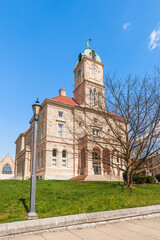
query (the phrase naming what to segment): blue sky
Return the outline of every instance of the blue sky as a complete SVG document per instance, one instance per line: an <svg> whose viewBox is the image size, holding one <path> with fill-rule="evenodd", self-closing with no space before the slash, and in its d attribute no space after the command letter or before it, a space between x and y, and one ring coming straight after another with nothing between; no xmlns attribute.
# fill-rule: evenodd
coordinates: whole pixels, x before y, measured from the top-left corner
<svg viewBox="0 0 160 240"><path fill-rule="evenodd" d="M98 0L79 1L73 0L29 0L25 1L21 0L0 0L0 95L1 99L0 104L0 158L2 158L8 153L15 158L15 141L20 133L26 131L29 127L29 121L32 116L32 105L38 96L41 103L46 98L50 98L58 95L58 91L61 87L66 88L68 96L73 97L74 81L74 76L73 72L79 53L84 51L87 39L92 38L90 46L98 53L104 65L104 74L115 72L123 79L129 74L143 76L146 72L152 73L154 69L154 65L160 65L160 0Z"/></svg>

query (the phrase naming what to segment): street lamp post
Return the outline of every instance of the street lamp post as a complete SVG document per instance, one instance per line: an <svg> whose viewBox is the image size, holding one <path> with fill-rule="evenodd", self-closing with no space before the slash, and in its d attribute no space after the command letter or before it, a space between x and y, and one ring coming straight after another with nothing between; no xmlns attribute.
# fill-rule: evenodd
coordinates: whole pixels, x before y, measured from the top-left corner
<svg viewBox="0 0 160 240"><path fill-rule="evenodd" d="M41 107L39 103L38 98L36 102L36 103L32 105L34 116L34 126L33 143L33 147L32 164L32 170L31 183L30 200L30 210L27 215L28 218L37 218L37 214L35 212L35 202L36 184L36 158L37 140L37 129L38 125L39 113Z"/></svg>

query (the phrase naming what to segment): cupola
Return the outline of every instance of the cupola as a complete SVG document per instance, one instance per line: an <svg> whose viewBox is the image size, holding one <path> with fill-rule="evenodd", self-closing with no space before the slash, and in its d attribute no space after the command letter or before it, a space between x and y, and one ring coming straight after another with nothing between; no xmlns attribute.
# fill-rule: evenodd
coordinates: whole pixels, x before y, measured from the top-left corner
<svg viewBox="0 0 160 240"><path fill-rule="evenodd" d="M80 53L78 57L78 62L77 60L76 67L78 65L85 56L94 60L98 62L101 62L101 60L97 53L93 50L95 49L90 49L89 47L89 43L91 40L90 38L86 43L86 48L84 52L85 53Z"/></svg>

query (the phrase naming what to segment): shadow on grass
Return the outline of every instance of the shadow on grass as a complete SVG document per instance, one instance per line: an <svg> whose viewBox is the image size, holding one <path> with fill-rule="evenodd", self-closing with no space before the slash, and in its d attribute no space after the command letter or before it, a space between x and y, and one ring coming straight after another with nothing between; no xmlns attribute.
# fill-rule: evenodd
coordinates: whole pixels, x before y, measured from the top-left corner
<svg viewBox="0 0 160 240"><path fill-rule="evenodd" d="M20 198L19 201L21 201L26 211L27 214L29 211L28 205L27 207L25 200L26 202L26 199L22 198Z"/></svg>
<svg viewBox="0 0 160 240"><path fill-rule="evenodd" d="M123 183L119 182L107 182L104 184L109 184L113 186L114 188L119 187L121 187L121 192L123 192L126 188L128 190L129 188L131 194L133 191L133 189L126 186L126 182L125 184L122 182Z"/></svg>

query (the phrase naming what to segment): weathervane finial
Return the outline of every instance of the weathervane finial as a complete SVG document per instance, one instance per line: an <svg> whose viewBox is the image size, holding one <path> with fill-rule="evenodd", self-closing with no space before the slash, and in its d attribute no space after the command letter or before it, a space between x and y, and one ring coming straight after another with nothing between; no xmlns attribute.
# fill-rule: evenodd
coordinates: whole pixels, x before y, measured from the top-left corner
<svg viewBox="0 0 160 240"><path fill-rule="evenodd" d="M92 41L89 37L89 41L88 39L86 43L87 47L85 48L89 49L89 42Z"/></svg>

